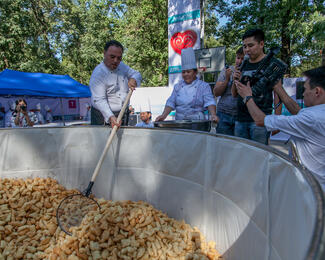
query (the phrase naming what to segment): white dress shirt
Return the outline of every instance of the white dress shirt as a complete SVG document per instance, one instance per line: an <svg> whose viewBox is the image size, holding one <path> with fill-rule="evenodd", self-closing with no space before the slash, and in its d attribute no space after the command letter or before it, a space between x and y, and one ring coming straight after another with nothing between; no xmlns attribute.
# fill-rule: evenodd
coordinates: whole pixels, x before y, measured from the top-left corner
<svg viewBox="0 0 325 260"><path fill-rule="evenodd" d="M268 131L279 130L290 135L296 145L298 153L304 166L313 173L316 178L320 183L325 192L325 103L300 110L298 114L293 116L273 115L265 116L264 123Z"/></svg>
<svg viewBox="0 0 325 260"><path fill-rule="evenodd" d="M102 61L94 70L91 76L89 84L91 92L91 102L93 106L101 112L104 118L105 122L109 123L109 118L113 116L113 112L117 112L120 111L129 91L128 80L132 78L136 80L137 84L139 88L142 78L140 73L132 69L122 62L121 61L119 65L116 70L112 71Z"/></svg>

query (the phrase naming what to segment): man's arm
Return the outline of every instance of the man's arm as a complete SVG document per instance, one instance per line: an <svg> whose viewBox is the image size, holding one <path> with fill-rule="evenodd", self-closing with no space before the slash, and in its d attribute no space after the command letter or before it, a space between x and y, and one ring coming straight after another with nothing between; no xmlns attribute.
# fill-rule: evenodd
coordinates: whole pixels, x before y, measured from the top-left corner
<svg viewBox="0 0 325 260"><path fill-rule="evenodd" d="M121 70L124 72L127 77L129 81L129 87L134 89L135 87L139 87L141 83L142 79L142 78L141 74L137 71L131 68L122 62L121 61L120 66ZM131 80L131 79L135 80L135 82ZM136 86L135 86L134 82L135 83L136 81Z"/></svg>
<svg viewBox="0 0 325 260"><path fill-rule="evenodd" d="M91 97L92 105L97 109L100 111L104 118L105 122L109 122L110 117L114 116L113 112L112 112L107 100L106 93L106 88L103 78L102 80L103 75L102 74L93 72L92 76L91 76L89 84L91 93Z"/></svg>
<svg viewBox="0 0 325 260"><path fill-rule="evenodd" d="M296 115L300 110L301 109L299 105L289 96L282 86L281 82L279 81L274 87L274 92L278 95L280 99L284 104L288 110L292 115Z"/></svg>
<svg viewBox="0 0 325 260"><path fill-rule="evenodd" d="M273 92L274 96L274 107L275 109L274 114L279 115L283 114L282 113L282 105L281 101L282 102L278 94L275 91ZM281 79L274 87L274 88L279 87L283 88L282 87L282 84Z"/></svg>
<svg viewBox="0 0 325 260"><path fill-rule="evenodd" d="M251 116L255 122L257 126L264 126L264 119L266 115L265 114L255 103L253 99L254 98L250 98L246 104L246 105ZM245 98L247 96L252 96L252 91L250 87L250 85L249 81L247 86L243 84L236 80L235 83L235 85L239 94L242 98Z"/></svg>
<svg viewBox="0 0 325 260"><path fill-rule="evenodd" d="M216 83L213 90L213 93L216 97L221 96L223 95L229 83L232 72L231 68L226 69L228 70L223 70L220 74Z"/></svg>
<svg viewBox="0 0 325 260"><path fill-rule="evenodd" d="M233 83L231 88L231 92L233 97L237 97L238 95L237 89L235 85L235 80L239 81L240 77L241 77L241 73L239 69L238 71L237 67L233 75Z"/></svg>
<svg viewBox="0 0 325 260"><path fill-rule="evenodd" d="M166 105L162 114L157 117L155 121L164 121L167 116L168 116L171 111L173 111L173 108Z"/></svg>

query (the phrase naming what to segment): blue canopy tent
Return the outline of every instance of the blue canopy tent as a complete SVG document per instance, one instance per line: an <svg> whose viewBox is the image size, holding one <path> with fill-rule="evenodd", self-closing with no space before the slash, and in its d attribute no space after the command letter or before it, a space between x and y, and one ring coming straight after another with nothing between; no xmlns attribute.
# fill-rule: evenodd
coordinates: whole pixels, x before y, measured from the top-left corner
<svg viewBox="0 0 325 260"><path fill-rule="evenodd" d="M89 87L78 82L73 79L68 75L57 75L42 73L33 73L16 71L8 69L6 69L0 73L0 95L34 96L51 97L91 97Z"/></svg>
<svg viewBox="0 0 325 260"><path fill-rule="evenodd" d="M59 107L56 106L57 109L61 110L59 114L61 115L64 123L64 111L62 99L76 99L79 103L79 98L89 98L91 94L89 87L80 83L72 78L68 75L56 75L44 73L37 73L23 72L7 69L6 69L0 73L0 96L5 97L19 96L28 97L36 99L60 99ZM64 105L66 105L65 101Z"/></svg>

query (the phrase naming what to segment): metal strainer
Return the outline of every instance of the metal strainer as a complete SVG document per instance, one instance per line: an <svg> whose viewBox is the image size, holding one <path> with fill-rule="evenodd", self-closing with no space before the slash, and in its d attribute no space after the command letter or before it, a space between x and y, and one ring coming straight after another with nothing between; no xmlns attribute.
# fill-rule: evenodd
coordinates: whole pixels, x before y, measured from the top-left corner
<svg viewBox="0 0 325 260"><path fill-rule="evenodd" d="M58 224L63 231L68 235L72 235L70 228L75 226L79 226L86 215L88 213L91 211L100 209L100 204L90 196L92 188L94 184L96 178L100 170L105 157L108 150L118 128L115 124L112 130L107 141L104 149L94 171L90 182L86 190L82 193L71 195L68 196L61 201L57 209L56 215ZM130 90L127 97L117 118L117 122L120 122L127 106L131 97L133 90Z"/></svg>

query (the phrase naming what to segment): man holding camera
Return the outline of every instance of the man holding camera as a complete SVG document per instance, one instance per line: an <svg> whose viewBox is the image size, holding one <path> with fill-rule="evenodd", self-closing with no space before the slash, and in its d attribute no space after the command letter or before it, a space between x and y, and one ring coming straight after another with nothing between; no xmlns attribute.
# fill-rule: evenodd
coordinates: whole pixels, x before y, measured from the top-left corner
<svg viewBox="0 0 325 260"><path fill-rule="evenodd" d="M249 99L253 98L257 106L266 114L272 114L273 108L273 87L278 82L268 82L262 85L262 90L259 90L258 93L244 99L238 95L235 85L232 86L232 93L234 97L238 96L237 101L237 116L235 124L235 136L253 140L267 145L270 133L262 126L257 126L246 108L246 104ZM237 69L234 74L234 80L240 80L244 83L248 76L254 74L264 61L263 61L266 56L264 52L264 32L260 29L251 29L246 31L242 38L243 40L244 53L249 56L249 59L244 59L243 64L240 71ZM276 94L274 94L274 104L278 104L279 100ZM275 114L281 114L281 105L276 109ZM255 84L250 84L253 89Z"/></svg>
<svg viewBox="0 0 325 260"><path fill-rule="evenodd" d="M18 99L20 100L16 100L16 106L15 110L12 115L11 120L11 125L13 128L22 127L32 127L33 125L38 123L38 120L36 114L32 112L28 112L27 109L27 102L23 99Z"/></svg>
<svg viewBox="0 0 325 260"><path fill-rule="evenodd" d="M261 127L264 126L270 131L279 130L290 135L296 145L298 154L304 166L312 172L321 185L325 192L325 66L309 70L304 72L304 76L307 78L304 84L304 89L303 98L306 108L302 109L299 106L292 98L290 98L281 85L277 84L274 89L286 107L293 116L275 115L267 115L257 106L251 97L246 103L249 112L256 124ZM241 97L245 99L253 94L249 84L245 85L235 80L236 88Z"/></svg>

